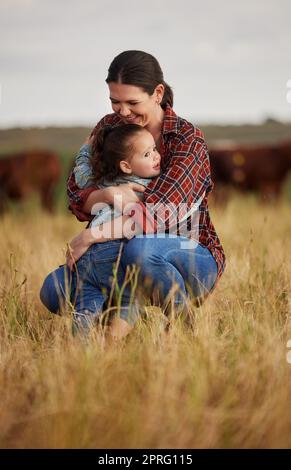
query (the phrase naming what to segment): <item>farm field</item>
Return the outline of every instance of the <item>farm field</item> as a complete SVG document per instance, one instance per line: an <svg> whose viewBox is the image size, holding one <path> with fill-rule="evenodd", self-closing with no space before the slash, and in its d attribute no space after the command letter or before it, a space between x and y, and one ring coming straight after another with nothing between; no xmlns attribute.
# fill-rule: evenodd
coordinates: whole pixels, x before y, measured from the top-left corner
<svg viewBox="0 0 291 470"><path fill-rule="evenodd" d="M210 462L219 467L224 455L232 467L259 459L267 467L291 449L291 0L201 2L161 0L106 2L96 1L0 0L0 249L0 463L35 464L79 464L87 470L86 459L96 465L120 465L127 468L145 464L190 464L198 470Z"/></svg>
<svg viewBox="0 0 291 470"><path fill-rule="evenodd" d="M284 198L274 206L260 205L255 198L234 196L225 207L213 207L211 213L227 255L227 268L216 290L199 309L193 309L191 324L187 326L177 319L166 334L161 313L158 309L148 309L148 319L141 321L126 341L104 350L101 335L97 332L85 343L71 335L71 318L50 315L41 304L38 295L44 275L63 262L65 243L83 226L68 213L60 210L54 215L46 215L36 206L24 205L5 214L1 221L0 250L1 265L0 274L0 381L2 393L0 411L1 426L0 447L5 448L269 448L291 446L291 417L290 413L291 365L287 361L287 340L291 339L290 266L291 236L290 202Z"/></svg>
<svg viewBox="0 0 291 470"><path fill-rule="evenodd" d="M9 203L9 210L0 219L0 382L2 394L0 409L0 448L268 448L291 447L291 417L290 413L291 365L287 361L287 342L291 337L291 262L291 190L290 177L284 186L282 198L274 205L261 204L252 194L244 196L234 193L222 207L210 202L212 218L226 252L228 266L215 291L200 308L191 308L191 321L188 326L179 319L173 321L169 330L165 332L163 315L158 308L149 308L147 319L140 321L126 341L104 350L102 336L97 330L86 342L72 336L70 315L61 317L48 313L39 300L39 290L46 274L63 262L66 244L83 226L67 210L65 183L73 158L89 131L85 128L54 129L13 129L0 131L0 155L31 148L46 148L58 152L64 170L56 192L56 211L52 216L42 212L36 197L20 205ZM228 140L244 143L264 143L287 140L291 125L270 122L260 126L209 126L202 128L210 145Z"/></svg>

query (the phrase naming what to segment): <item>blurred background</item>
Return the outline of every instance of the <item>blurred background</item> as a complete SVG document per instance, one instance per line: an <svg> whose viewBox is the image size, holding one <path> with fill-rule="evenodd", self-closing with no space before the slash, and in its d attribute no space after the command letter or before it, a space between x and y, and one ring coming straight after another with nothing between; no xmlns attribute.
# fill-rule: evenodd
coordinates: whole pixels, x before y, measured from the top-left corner
<svg viewBox="0 0 291 470"><path fill-rule="evenodd" d="M151 53L159 60L166 80L174 90L174 109L177 114L189 120L202 129L210 148L232 148L237 153L242 154L241 145L271 145L291 140L291 34L290 23L291 5L288 0L263 0L236 2L229 0L200 2L189 0L152 0L139 4L132 0L113 1L85 0L81 3L75 0L69 2L52 0L2 0L0 6L0 151L1 161L6 156L11 158L15 152L36 149L45 149L55 152L60 160L62 177L58 183L59 202L64 199L64 182L72 161L84 139L100 118L111 111L105 80L109 64L119 52L129 49L140 49ZM281 179L286 187L288 168ZM236 163L227 178L238 168ZM234 157L235 162L242 162L241 158Z"/></svg>

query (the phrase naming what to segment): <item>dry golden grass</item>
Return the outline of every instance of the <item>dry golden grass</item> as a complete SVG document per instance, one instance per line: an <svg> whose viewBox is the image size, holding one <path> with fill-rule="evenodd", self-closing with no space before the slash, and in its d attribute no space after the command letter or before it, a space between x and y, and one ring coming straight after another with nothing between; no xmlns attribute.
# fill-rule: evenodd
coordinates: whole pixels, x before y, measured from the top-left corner
<svg viewBox="0 0 291 470"><path fill-rule="evenodd" d="M290 205L283 202L276 207L261 206L252 199L234 198L224 209L212 209L212 215L227 254L227 268L216 290L200 309L196 309L192 325L186 327L179 319L173 323L168 333L164 331L161 314L155 309L146 322L140 322L126 342L104 351L98 332L85 343L71 336L70 319L49 315L39 301L38 294L44 275L62 262L62 250L67 242L81 227L69 214L50 217L39 212L7 215L1 220L0 251L0 343L1 361L0 376L1 398L0 413L1 429L0 446L11 448L209 448L264 448L291 447L291 417L290 413L291 367L286 360L286 344L291 335L290 277L291 228Z"/></svg>

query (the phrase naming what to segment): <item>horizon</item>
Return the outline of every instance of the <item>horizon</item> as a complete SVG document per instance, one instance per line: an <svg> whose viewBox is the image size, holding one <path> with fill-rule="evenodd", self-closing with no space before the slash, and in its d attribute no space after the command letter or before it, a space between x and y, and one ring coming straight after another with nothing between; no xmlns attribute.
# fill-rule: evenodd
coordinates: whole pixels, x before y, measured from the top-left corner
<svg viewBox="0 0 291 470"><path fill-rule="evenodd" d="M291 125L291 117L289 121L285 120L285 121L277 119L272 117L273 118L267 118L264 120L256 122L221 122L223 121L215 122L201 122L197 123L191 118L186 120L198 127L240 127L249 126L258 127L270 124L279 125ZM42 125L32 124L31 126L30 124L10 126L0 126L0 131L18 130L57 129L61 129L80 128L89 129L93 128L99 119L97 119L95 123L91 124L81 123L50 123Z"/></svg>

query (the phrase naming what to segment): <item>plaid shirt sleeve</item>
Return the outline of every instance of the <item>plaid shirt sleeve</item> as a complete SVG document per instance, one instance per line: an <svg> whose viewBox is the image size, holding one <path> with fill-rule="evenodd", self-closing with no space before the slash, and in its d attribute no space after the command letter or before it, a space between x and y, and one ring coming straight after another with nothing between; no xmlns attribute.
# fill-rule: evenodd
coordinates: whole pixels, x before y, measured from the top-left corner
<svg viewBox="0 0 291 470"><path fill-rule="evenodd" d="M77 218L80 221L88 221L92 220L93 216L83 211L83 206L85 202L91 193L96 190L96 187L92 187L84 189L80 189L77 185L75 181L75 176L73 170L68 178L67 185L67 193L69 200L69 208Z"/></svg>
<svg viewBox="0 0 291 470"><path fill-rule="evenodd" d="M167 167L163 173L148 186L144 194L144 201L146 202L147 218L155 215L156 221L155 232L161 227L168 229L177 225L177 221L186 218L188 212L195 203L199 203L212 188L212 183L210 173L209 157L206 144L202 132L197 128L193 127L177 136L173 145L169 162ZM154 210L150 209L154 206ZM166 212L162 207L166 208ZM161 218L159 214L163 214Z"/></svg>

